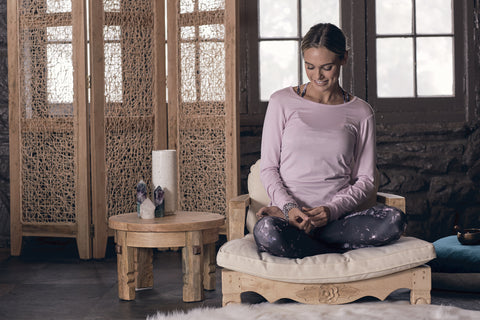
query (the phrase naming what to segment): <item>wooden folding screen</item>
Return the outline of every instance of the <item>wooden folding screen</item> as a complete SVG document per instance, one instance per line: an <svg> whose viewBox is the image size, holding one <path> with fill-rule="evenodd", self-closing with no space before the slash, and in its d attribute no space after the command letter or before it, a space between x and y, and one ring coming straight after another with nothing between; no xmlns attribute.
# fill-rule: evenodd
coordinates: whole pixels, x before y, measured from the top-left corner
<svg viewBox="0 0 480 320"><path fill-rule="evenodd" d="M168 95L169 147L178 151L179 208L183 210L205 211L225 214L228 199L238 194L238 113L237 109L238 93L237 83L238 65L236 25L238 21L238 2L234 0L177 0L168 2Z"/></svg>
<svg viewBox="0 0 480 320"><path fill-rule="evenodd" d="M85 259L91 256L90 236L88 151L87 100L86 76L87 72L86 45L85 5L82 1L8 0L9 105L11 210L11 251L13 255L20 255L23 236L47 236L76 237L80 256Z"/></svg>
<svg viewBox="0 0 480 320"><path fill-rule="evenodd" d="M20 255L23 236L76 237L80 259L104 258L109 231L107 222L110 216L135 211L135 186L142 178L150 187L151 175L151 151L165 148L177 149L179 184L179 209L226 213L227 200L238 193L238 148L236 22L237 0L168 0L169 102L167 123L165 55L165 2L161 0L38 0L37 0L8 0L8 23L11 211L11 255Z"/></svg>
<svg viewBox="0 0 480 320"><path fill-rule="evenodd" d="M136 210L136 184L143 178L151 192L151 154L153 149L167 149L165 53L165 37L164 2L156 0L107 0L101 1L91 0L90 13L91 25L91 96L92 124L91 128L92 172L92 217L94 226L93 235L93 257L104 256L108 235L108 217Z"/></svg>
<svg viewBox="0 0 480 320"><path fill-rule="evenodd" d="M164 2L155 0L89 0L89 18L86 0L8 0L9 81L11 204L11 255L20 255L23 236L76 237L79 255L83 259L104 257L108 233L108 216L135 211L135 186L140 179L151 181L151 149L165 149L167 135L165 85L165 39ZM87 40L87 21L90 21L90 38ZM90 102L88 92L89 78L91 86Z"/></svg>

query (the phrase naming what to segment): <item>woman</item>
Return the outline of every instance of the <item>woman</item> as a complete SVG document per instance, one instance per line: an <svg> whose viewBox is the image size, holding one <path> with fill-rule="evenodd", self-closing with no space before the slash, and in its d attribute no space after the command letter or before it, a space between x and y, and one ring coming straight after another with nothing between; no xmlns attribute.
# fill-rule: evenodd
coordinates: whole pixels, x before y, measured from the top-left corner
<svg viewBox="0 0 480 320"><path fill-rule="evenodd" d="M262 137L260 176L271 202L270 206L261 209L257 214L260 219L255 226L254 234L259 250L283 257L298 258L322 253L341 252L347 249L387 244L399 238L406 226L406 218L404 213L394 208L383 206L376 206L360 212L355 212L356 208L376 192L374 180L376 165L375 119L372 108L364 101L343 90L339 83L340 68L347 63L348 55L345 36L339 28L331 24L317 24L311 28L302 40L302 50L308 82L297 87L287 87L276 92L271 96L265 118Z"/></svg>

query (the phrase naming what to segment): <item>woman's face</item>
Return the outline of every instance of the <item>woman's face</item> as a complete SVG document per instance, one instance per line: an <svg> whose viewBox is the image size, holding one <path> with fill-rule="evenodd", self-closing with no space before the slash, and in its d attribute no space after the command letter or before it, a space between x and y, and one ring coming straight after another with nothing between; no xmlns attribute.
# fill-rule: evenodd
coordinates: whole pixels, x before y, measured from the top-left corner
<svg viewBox="0 0 480 320"><path fill-rule="evenodd" d="M343 59L341 59L333 52L323 47L318 48L310 48L305 50L303 54L304 58L306 73L311 83L316 90L323 91L332 91L338 89L338 84L341 66L345 64L347 59L347 53Z"/></svg>

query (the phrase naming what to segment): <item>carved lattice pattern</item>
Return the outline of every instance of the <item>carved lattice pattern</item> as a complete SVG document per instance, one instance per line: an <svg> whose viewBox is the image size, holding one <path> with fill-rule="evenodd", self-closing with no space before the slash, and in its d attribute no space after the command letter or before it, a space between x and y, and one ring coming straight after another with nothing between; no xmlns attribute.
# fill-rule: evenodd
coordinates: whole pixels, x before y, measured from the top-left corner
<svg viewBox="0 0 480 320"><path fill-rule="evenodd" d="M226 144L228 140L226 136L225 123L226 119L225 98L225 1L180 0L177 13L179 46L178 47L179 70L180 76L179 105L177 113L178 125L178 132L177 143L179 162L179 197L181 210L193 210L214 212L224 214L226 207Z"/></svg>
<svg viewBox="0 0 480 320"><path fill-rule="evenodd" d="M21 150L21 195L22 221L40 223L71 223L76 222L75 208L76 204L76 181L75 177L76 165L76 148L74 126L73 94L72 33L71 1L35 0L23 0L18 3L19 29L19 60L21 89L19 103L21 110L20 132Z"/></svg>
<svg viewBox="0 0 480 320"><path fill-rule="evenodd" d="M136 195L135 186L142 179L151 187L151 152L153 148L154 121L153 114L153 21L152 0L139 0L135 1L119 0L104 0L104 21L105 91L106 186L107 196L108 216L131 212L136 210L135 199Z"/></svg>
<svg viewBox="0 0 480 320"><path fill-rule="evenodd" d="M20 255L23 235L35 235L76 238L81 259L103 258L109 234L108 221L109 216L136 211L136 185L141 178L151 187L151 152L155 145L156 149L167 148L167 128L165 99L165 49L164 2L155 0L11 0L8 7L10 160L11 190L11 255Z"/></svg>
<svg viewBox="0 0 480 320"><path fill-rule="evenodd" d="M57 222L75 222L76 158L73 102L74 96L72 50L72 0L24 0L19 3L20 82L23 86L20 101L22 108L21 135L22 147L22 218L24 222L46 223ZM152 43L153 23L152 0L104 0L104 21L105 111L106 179L108 216L135 210L135 186L140 179L151 182L151 151L153 147L153 133L152 84L153 80Z"/></svg>

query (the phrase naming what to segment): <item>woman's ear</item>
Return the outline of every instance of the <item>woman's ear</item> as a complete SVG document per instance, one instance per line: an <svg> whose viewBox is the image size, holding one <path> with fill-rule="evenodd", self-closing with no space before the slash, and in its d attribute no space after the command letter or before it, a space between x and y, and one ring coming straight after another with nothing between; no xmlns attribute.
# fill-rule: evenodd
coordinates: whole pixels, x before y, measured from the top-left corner
<svg viewBox="0 0 480 320"><path fill-rule="evenodd" d="M348 57L348 51L345 51L344 56L343 54L343 59L341 59L341 65L345 65L347 63Z"/></svg>

